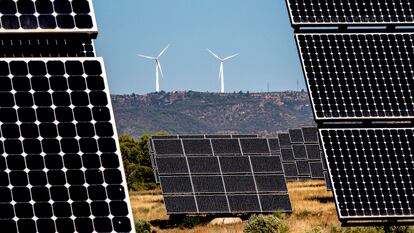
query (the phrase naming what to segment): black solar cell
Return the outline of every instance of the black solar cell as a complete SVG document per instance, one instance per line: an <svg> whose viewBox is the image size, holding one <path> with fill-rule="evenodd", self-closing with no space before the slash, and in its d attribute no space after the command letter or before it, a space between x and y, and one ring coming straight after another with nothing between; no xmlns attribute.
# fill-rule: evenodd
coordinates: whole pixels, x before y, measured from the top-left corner
<svg viewBox="0 0 414 233"><path fill-rule="evenodd" d="M193 191L190 177L188 176L160 176L160 181L162 192L165 194L189 194L193 193Z"/></svg>
<svg viewBox="0 0 414 233"><path fill-rule="evenodd" d="M257 186L257 190L261 192L286 192L288 191L285 178L284 175L256 175L255 177L255 181Z"/></svg>
<svg viewBox="0 0 414 233"><path fill-rule="evenodd" d="M194 196L189 195L171 196L166 196L165 194L164 198L164 202L168 213L173 214L197 213L198 212Z"/></svg>
<svg viewBox="0 0 414 233"><path fill-rule="evenodd" d="M297 167L295 163L284 163L283 165L284 171L284 175L285 173L286 178L295 178L299 177Z"/></svg>
<svg viewBox="0 0 414 233"><path fill-rule="evenodd" d="M318 134L317 129L316 127L303 127L302 130L304 138L304 142L307 143L317 143L319 142L318 138Z"/></svg>
<svg viewBox="0 0 414 233"><path fill-rule="evenodd" d="M203 194L210 193L224 193L225 191L223 184L223 181L221 176L192 176L192 180L194 188L194 192L197 193L205 193Z"/></svg>
<svg viewBox="0 0 414 233"><path fill-rule="evenodd" d="M333 119L337 120L362 119L410 119L414 117L414 99L411 87L414 83L412 68L412 63L414 51L414 37L412 33L349 33L345 34L297 34L297 40L301 55L315 115L317 120L326 120Z"/></svg>
<svg viewBox="0 0 414 233"><path fill-rule="evenodd" d="M230 207L233 213L234 212L262 212L260 205L259 200L257 195L229 195L228 198Z"/></svg>
<svg viewBox="0 0 414 233"><path fill-rule="evenodd" d="M301 176L307 176L311 174L309 162L307 161L296 161L296 166L298 171L298 175Z"/></svg>
<svg viewBox="0 0 414 233"><path fill-rule="evenodd" d="M260 195L260 199L262 210L266 212L275 212L279 211L292 212L292 208L290 200L288 195Z"/></svg>
<svg viewBox="0 0 414 233"><path fill-rule="evenodd" d="M280 156L252 156L250 159L254 173L283 173L283 170Z"/></svg>
<svg viewBox="0 0 414 233"><path fill-rule="evenodd" d="M238 157L226 157L222 156L218 159L220 160L221 169L223 174L230 173L250 173L251 175L252 170L250 164L249 157L240 156Z"/></svg>
<svg viewBox="0 0 414 233"><path fill-rule="evenodd" d="M287 0L291 19L293 25L307 26L316 25L330 25L347 24L351 25L356 24L370 25L374 24L414 24L414 9L412 5L409 1L401 0L395 0L371 1L369 2L361 0L341 0L337 1L323 0Z"/></svg>
<svg viewBox="0 0 414 233"><path fill-rule="evenodd" d="M155 151L157 154L157 156L168 155L182 155L184 154L183 149L181 144L181 140L175 139L163 139L161 140L153 140L154 147Z"/></svg>
<svg viewBox="0 0 414 233"><path fill-rule="evenodd" d="M200 213L210 213L208 214L215 213L230 213L227 197L224 195L196 195L198 207Z"/></svg>
<svg viewBox="0 0 414 233"><path fill-rule="evenodd" d="M293 150L291 149L281 149L281 153L282 161L285 162L295 161L295 156L294 158Z"/></svg>

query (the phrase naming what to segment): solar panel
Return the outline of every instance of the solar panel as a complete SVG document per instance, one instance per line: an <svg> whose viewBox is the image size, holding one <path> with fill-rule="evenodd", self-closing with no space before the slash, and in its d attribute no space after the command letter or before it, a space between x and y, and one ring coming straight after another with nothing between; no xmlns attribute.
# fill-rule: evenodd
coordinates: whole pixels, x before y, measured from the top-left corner
<svg viewBox="0 0 414 233"><path fill-rule="evenodd" d="M168 214L245 213L283 211L292 212L291 204L287 192L287 187L280 156L270 155L269 146L267 139L245 138L240 139L224 138L191 139L178 137L182 139L169 139L151 138L149 147L155 161L153 169L158 171L160 184Z"/></svg>
<svg viewBox="0 0 414 233"><path fill-rule="evenodd" d="M5 178L0 186L5 195L0 195L3 215L0 220L0 225L8 232L31 232L41 228L44 232L83 231L91 230L109 232L128 232L132 230L132 219L117 137L102 58L55 58L51 59L27 58L0 59L1 86L0 95L0 144L2 156L0 158L1 176Z"/></svg>
<svg viewBox="0 0 414 233"><path fill-rule="evenodd" d="M324 171L323 167L322 162L318 161L319 162L309 162L311 174L311 177L317 179L324 179Z"/></svg>
<svg viewBox="0 0 414 233"><path fill-rule="evenodd" d="M340 34L297 34L297 40L301 55L315 115L317 120L379 119L412 119L414 115L414 104L412 91L413 79L412 61L414 52L414 33L342 33Z"/></svg>
<svg viewBox="0 0 414 233"><path fill-rule="evenodd" d="M2 0L0 3L0 11L1 15L0 20L0 33L78 33L86 33L95 34L97 33L97 29L93 6L91 0L35 0L21 0L17 1L13 0Z"/></svg>
<svg viewBox="0 0 414 233"><path fill-rule="evenodd" d="M278 133L279 144L281 148L290 148L291 146L291 142L289 133L280 133L279 135Z"/></svg>
<svg viewBox="0 0 414 233"><path fill-rule="evenodd" d="M295 160L296 159L307 159L307 153L305 147L305 145L292 145L293 152Z"/></svg>
<svg viewBox="0 0 414 233"><path fill-rule="evenodd" d="M277 138L269 138L268 140L270 151L273 154L280 154L280 150L279 139Z"/></svg>
<svg viewBox="0 0 414 233"><path fill-rule="evenodd" d="M317 128L315 127L306 127L302 128L303 138L304 136L304 142L307 143L319 143L318 136Z"/></svg>
<svg viewBox="0 0 414 233"><path fill-rule="evenodd" d="M414 128L351 128L347 129L320 129L321 135L332 183L332 187L336 201L340 220L371 219L396 218L400 219L413 217L414 204L412 198L414 194L412 183L412 175L414 171L412 152L414 137Z"/></svg>
<svg viewBox="0 0 414 233"><path fill-rule="evenodd" d="M304 143L304 139L303 137L302 130L300 129L289 129L289 131L290 139L291 143Z"/></svg>
<svg viewBox="0 0 414 233"><path fill-rule="evenodd" d="M341 25L384 25L391 24L410 25L414 23L414 9L410 1L400 0L367 1L355 0L342 0L338 1L322 0L287 0L288 8L290 13L291 21L294 26Z"/></svg>

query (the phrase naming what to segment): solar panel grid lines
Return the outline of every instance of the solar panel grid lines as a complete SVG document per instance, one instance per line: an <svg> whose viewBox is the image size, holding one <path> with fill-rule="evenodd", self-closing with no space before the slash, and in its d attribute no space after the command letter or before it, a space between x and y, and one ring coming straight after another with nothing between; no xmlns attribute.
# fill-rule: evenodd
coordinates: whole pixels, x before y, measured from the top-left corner
<svg viewBox="0 0 414 233"><path fill-rule="evenodd" d="M414 44L414 33L349 33L327 34L297 34L296 36L307 83L309 87L312 104L316 120L345 120L368 119L372 120L379 119L397 120L402 119L412 119L414 115L413 97L411 87L413 80L413 71L411 62L414 52L412 48Z"/></svg>
<svg viewBox="0 0 414 233"><path fill-rule="evenodd" d="M287 0L286 2L290 16L291 24L294 26L324 26L347 25L361 25L365 26L392 25L414 25L414 6L407 1L401 0L370 1L368 5L364 0L342 0L338 1L320 0Z"/></svg>
<svg viewBox="0 0 414 233"><path fill-rule="evenodd" d="M336 201L340 219L344 220L361 219L377 219L392 218L405 219L414 217L412 210L414 204L410 198L413 194L412 178L410 174L414 171L412 156L412 147L414 128L395 128L334 128L320 129L321 134L328 165L330 177L332 181L332 187Z"/></svg>
<svg viewBox="0 0 414 233"><path fill-rule="evenodd" d="M157 154L157 146L166 146L155 141L176 140L178 139L162 139L151 138L154 156L156 163L163 194L166 198L165 202L168 214L181 214L190 213L194 214L215 213L271 212L281 209L291 211L290 201L287 195L287 188L280 157L269 154L269 145L266 139L251 138L251 142L247 143L244 137L235 139L227 138L191 139L188 137L180 139L183 154L175 153L175 155ZM205 154L205 149L197 149L202 152L197 154L193 148L186 146L186 142L194 142L194 140L201 140L193 144L210 143L209 155ZM224 141L226 146L230 145L230 150L226 149L221 146L214 148L214 144L221 145L218 141ZM254 149L262 150L266 148L266 154L254 153ZM221 203L220 207L213 203L213 200ZM178 201L187 206L177 206ZM273 201L269 199L272 195L276 198ZM174 147L172 151L182 151ZM185 159L188 164L183 164ZM162 153L167 152L163 148ZM221 205L227 205L226 209ZM192 154L187 154L188 150Z"/></svg>
<svg viewBox="0 0 414 233"><path fill-rule="evenodd" d="M101 58L9 58L0 60L1 66L0 73L9 79L9 85L2 85L0 95L9 97L0 102L0 116L1 145L2 155L0 161L8 177L8 185L3 185L3 191L10 189L12 201L4 199L8 197L1 195L2 203L10 203L15 215L4 215L0 221L1 224L11 223L20 228L6 229L10 232L18 231L35 232L37 228L49 231L62 231L63 226L69 231L93 229L100 231L130 231L132 226L131 206L126 195L126 187L113 113L110 101L106 76ZM70 76L78 72L84 74L82 87L75 85ZM50 216L38 209L40 205L54 213L55 218L50 220ZM88 104L74 100L77 95L86 95ZM79 114L80 109L89 109L89 114ZM46 94L46 98L38 99L37 94ZM59 72L66 75L53 78ZM89 211L80 209L88 206ZM57 95L63 98L58 101ZM49 219L47 224L44 219Z"/></svg>
<svg viewBox="0 0 414 233"><path fill-rule="evenodd" d="M12 0L2 0L0 3L0 33L15 34L40 33L84 33L89 34L94 37L98 32L92 0L35 0L20 0L16 1Z"/></svg>

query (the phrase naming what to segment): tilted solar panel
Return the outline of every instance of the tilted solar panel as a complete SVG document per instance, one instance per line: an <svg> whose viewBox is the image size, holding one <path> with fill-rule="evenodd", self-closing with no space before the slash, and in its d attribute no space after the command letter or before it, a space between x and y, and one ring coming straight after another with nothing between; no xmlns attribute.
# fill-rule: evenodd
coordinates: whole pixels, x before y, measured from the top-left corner
<svg viewBox="0 0 414 233"><path fill-rule="evenodd" d="M95 34L97 33L97 29L92 0L0 0L0 32L7 33L82 33Z"/></svg>
<svg viewBox="0 0 414 233"><path fill-rule="evenodd" d="M400 25L414 24L414 5L412 2L405 0L386 0L378 1L356 0L338 0L334 1L330 0L287 0L288 7L292 24L295 26L330 25L361 25L402 24Z"/></svg>
<svg viewBox="0 0 414 233"><path fill-rule="evenodd" d="M41 59L37 58L0 59L0 177L0 225L4 232L117 232L128 232L132 230L132 218L113 115L102 59L62 58Z"/></svg>
<svg viewBox="0 0 414 233"><path fill-rule="evenodd" d="M300 34L296 36L309 89L316 120L386 119L412 119L414 115L414 97L413 93L414 77L413 63L414 57L414 33L348 33L346 34Z"/></svg>
<svg viewBox="0 0 414 233"><path fill-rule="evenodd" d="M413 218L414 206L414 191L412 182L414 169L413 152L414 144L414 128L350 128L348 129L320 129L321 136L332 181L332 186L340 219L345 220L396 218L400 219Z"/></svg>

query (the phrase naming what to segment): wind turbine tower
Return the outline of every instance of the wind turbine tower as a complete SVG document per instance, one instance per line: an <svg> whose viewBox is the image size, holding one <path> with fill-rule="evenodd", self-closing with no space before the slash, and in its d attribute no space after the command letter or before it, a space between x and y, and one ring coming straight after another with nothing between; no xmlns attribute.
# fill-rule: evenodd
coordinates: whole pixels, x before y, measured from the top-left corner
<svg viewBox="0 0 414 233"><path fill-rule="evenodd" d="M225 92L224 75L224 63L225 61L235 57L239 55L239 53L223 58L220 57L210 50L208 49L206 50L214 56L214 57L220 61L220 68L219 75L219 79L221 82L221 91L219 92L223 93Z"/></svg>
<svg viewBox="0 0 414 233"><path fill-rule="evenodd" d="M160 81L159 79L161 74L161 77L164 77L160 61L160 58L170 46L171 45L167 45L156 57L148 56L140 54L138 54L138 56L155 61L156 77L156 92L160 92Z"/></svg>

